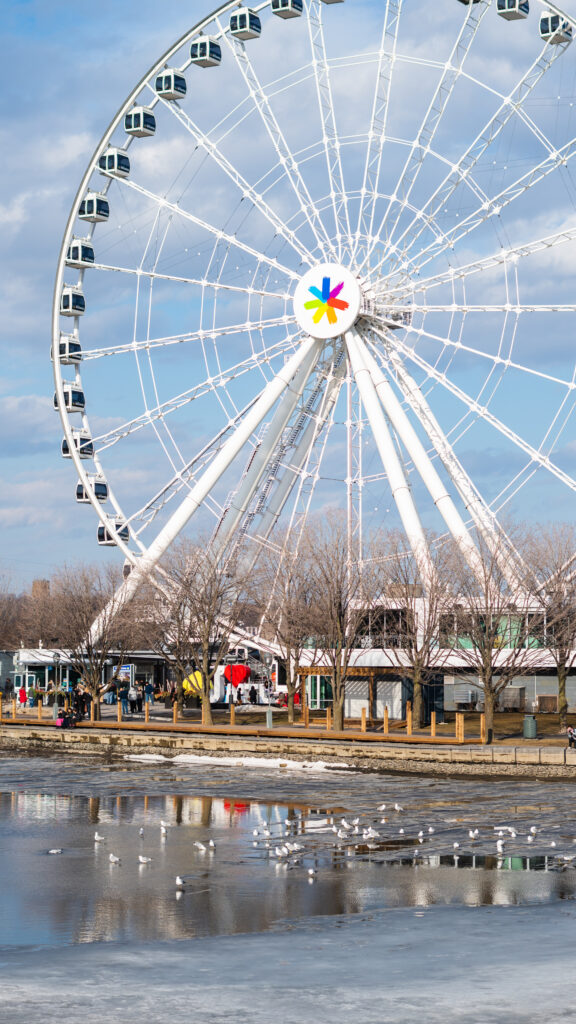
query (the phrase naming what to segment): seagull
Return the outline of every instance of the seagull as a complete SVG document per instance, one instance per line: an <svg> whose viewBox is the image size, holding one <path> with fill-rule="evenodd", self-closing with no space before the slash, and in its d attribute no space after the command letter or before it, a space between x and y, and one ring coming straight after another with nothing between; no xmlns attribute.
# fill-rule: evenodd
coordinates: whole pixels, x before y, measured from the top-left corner
<svg viewBox="0 0 576 1024"><path fill-rule="evenodd" d="M215 845L214 840L210 839L208 843L208 845L211 849L215 849Z"/></svg>
<svg viewBox="0 0 576 1024"><path fill-rule="evenodd" d="M252 833L254 837L258 837L259 833L258 828L254 829Z"/></svg>
<svg viewBox="0 0 576 1024"><path fill-rule="evenodd" d="M399 834L402 835L404 834L404 829L402 828L400 829L399 830Z"/></svg>
<svg viewBox="0 0 576 1024"><path fill-rule="evenodd" d="M428 833L431 834L433 834L435 830L434 829L431 825L428 829Z"/></svg>
<svg viewBox="0 0 576 1024"><path fill-rule="evenodd" d="M62 854L63 851L62 848L55 848L48 850L48 854L51 855L55 855Z"/></svg>
<svg viewBox="0 0 576 1024"><path fill-rule="evenodd" d="M313 868L309 868L308 871L308 875L311 877L315 876L316 872L317 871Z"/></svg>
<svg viewBox="0 0 576 1024"><path fill-rule="evenodd" d="M459 849L460 844L458 842L454 842L453 844L453 848L455 849Z"/></svg>
<svg viewBox="0 0 576 1024"><path fill-rule="evenodd" d="M160 825L161 827L166 829L169 827L169 823L161 819L160 821Z"/></svg>
<svg viewBox="0 0 576 1024"><path fill-rule="evenodd" d="M531 834L534 835L538 832L536 831L538 831L536 826L531 826L530 831Z"/></svg>
<svg viewBox="0 0 576 1024"><path fill-rule="evenodd" d="M551 848L555 848L556 846L556 842L554 841L553 840L550 844Z"/></svg>
<svg viewBox="0 0 576 1024"><path fill-rule="evenodd" d="M359 825L359 821L360 819L358 817L352 820L352 825L356 827L357 826Z"/></svg>
<svg viewBox="0 0 576 1024"><path fill-rule="evenodd" d="M142 826L139 830L139 836L142 837L144 836L144 829Z"/></svg>
<svg viewBox="0 0 576 1024"><path fill-rule="evenodd" d="M504 840L502 839L498 839L496 844L498 853L501 854L504 852Z"/></svg>
<svg viewBox="0 0 576 1024"><path fill-rule="evenodd" d="M105 840L104 836L99 834L97 830L94 835L94 841L97 843Z"/></svg>
<svg viewBox="0 0 576 1024"><path fill-rule="evenodd" d="M185 882L183 878L179 875L177 875L175 881L176 886L179 888L184 888L185 884Z"/></svg>
<svg viewBox="0 0 576 1024"><path fill-rule="evenodd" d="M529 843L533 843L534 839L534 837L533 835L529 835L527 838L527 842Z"/></svg>
<svg viewBox="0 0 576 1024"><path fill-rule="evenodd" d="M377 808L378 812L384 812L386 809L386 804L384 803Z"/></svg>
<svg viewBox="0 0 576 1024"><path fill-rule="evenodd" d="M112 853L109 854L109 859L110 863L115 864L120 864L120 858Z"/></svg>
<svg viewBox="0 0 576 1024"><path fill-rule="evenodd" d="M153 858L140 855L139 855L138 859L140 864L147 864L151 862Z"/></svg>
<svg viewBox="0 0 576 1024"><path fill-rule="evenodd" d="M205 852L206 850L206 846L202 843L198 841L195 841L193 845L201 852Z"/></svg>
<svg viewBox="0 0 576 1024"><path fill-rule="evenodd" d="M161 825L161 834L163 838L166 838L168 831L167 827L163 825Z"/></svg>

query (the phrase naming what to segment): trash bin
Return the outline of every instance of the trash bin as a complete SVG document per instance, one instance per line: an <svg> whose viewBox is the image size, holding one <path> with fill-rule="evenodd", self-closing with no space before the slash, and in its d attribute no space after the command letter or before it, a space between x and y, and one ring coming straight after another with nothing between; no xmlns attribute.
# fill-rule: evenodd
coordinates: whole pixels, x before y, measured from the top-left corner
<svg viewBox="0 0 576 1024"><path fill-rule="evenodd" d="M537 726L536 717L531 714L527 714L524 716L523 733L523 737L529 739L535 739L537 736Z"/></svg>

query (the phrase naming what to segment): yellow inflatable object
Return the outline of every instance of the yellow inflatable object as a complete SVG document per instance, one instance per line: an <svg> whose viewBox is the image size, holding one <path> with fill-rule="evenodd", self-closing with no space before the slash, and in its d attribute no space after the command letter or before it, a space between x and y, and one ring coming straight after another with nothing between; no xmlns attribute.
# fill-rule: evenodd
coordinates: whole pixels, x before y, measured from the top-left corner
<svg viewBox="0 0 576 1024"><path fill-rule="evenodd" d="M202 692L202 675L198 670L190 674L183 682L183 687L184 693L190 693L200 695Z"/></svg>

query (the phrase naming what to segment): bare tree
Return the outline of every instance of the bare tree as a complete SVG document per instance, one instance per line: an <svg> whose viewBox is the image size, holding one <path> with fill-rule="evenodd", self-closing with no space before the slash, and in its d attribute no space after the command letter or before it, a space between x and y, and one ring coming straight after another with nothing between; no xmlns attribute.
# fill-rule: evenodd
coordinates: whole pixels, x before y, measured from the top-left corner
<svg viewBox="0 0 576 1024"><path fill-rule="evenodd" d="M281 538L284 555L280 560L275 550L267 551L261 562L260 586L262 590L261 609L265 620L261 631L277 645L286 667L286 682L288 705L288 723L294 724L294 700L298 684L303 651L312 647L318 625L317 600L314 577L311 569L307 545L292 546L289 537Z"/></svg>
<svg viewBox="0 0 576 1024"><path fill-rule="evenodd" d="M358 633L367 608L374 604L375 577L368 557L365 563L361 563L351 545L345 517L333 514L310 528L304 539L304 548L310 569L311 583L315 593L316 611L316 640L318 649L322 652L321 662L329 667L332 676L333 696L333 729L338 731L343 729L346 679L353 653L358 644Z"/></svg>
<svg viewBox="0 0 576 1024"><path fill-rule="evenodd" d="M386 651L387 655L400 674L409 675L413 683L413 709L414 723L419 727L424 725L423 687L443 668L450 655L449 650L439 646L440 621L452 603L450 588L452 553L450 545L437 543L433 537L429 538L430 557L426 593L420 578L418 564L412 552L407 549L405 536L395 532L379 536L377 541L380 566L381 592L371 613L371 634Z"/></svg>
<svg viewBox="0 0 576 1024"><path fill-rule="evenodd" d="M134 644L136 629L134 614L136 605L131 606L117 614L109 604L119 584L119 572L113 567L101 568L82 565L62 568L51 581L50 593L53 619L53 629L58 637L58 644L68 652L72 666L79 673L83 685L90 694L94 705L94 714L97 720L100 715L100 696L106 687L104 671L112 658L122 663ZM102 626L98 640L92 640L91 629L96 616L104 611Z"/></svg>
<svg viewBox="0 0 576 1024"><path fill-rule="evenodd" d="M558 708L561 728L566 729L568 708L566 689L567 676L576 663L576 529L572 524L556 523L533 531L529 546L529 563L534 576L534 598L542 620L542 629L535 642L546 649L555 665L558 681Z"/></svg>
<svg viewBox="0 0 576 1024"><path fill-rule="evenodd" d="M215 675L230 646L231 635L237 626L244 606L245 586L241 572L227 564L222 557L212 552L208 543L181 541L171 552L163 566L162 593L156 593L148 605L147 618L150 624L150 641L173 664L177 679L177 699L180 709L183 705L184 681L193 671L201 674L202 724L212 724L210 696Z"/></svg>
<svg viewBox="0 0 576 1024"><path fill-rule="evenodd" d="M11 650L18 646L22 638L22 629L21 625L24 607L24 598L12 591L10 580L8 576L0 575L0 650Z"/></svg>
<svg viewBox="0 0 576 1024"><path fill-rule="evenodd" d="M513 679L534 667L538 663L539 654L530 631L537 629L534 617L534 599L532 590L522 582L515 585L509 582L506 567L510 565L510 550L503 539L496 538L489 548L482 538L477 538L479 559L474 571L453 549L454 564L453 579L454 607L450 613L443 616L440 643L453 649L457 672L468 681L472 672L476 677L474 682L483 692L486 721L486 743L492 743L494 734L494 713L500 695Z"/></svg>

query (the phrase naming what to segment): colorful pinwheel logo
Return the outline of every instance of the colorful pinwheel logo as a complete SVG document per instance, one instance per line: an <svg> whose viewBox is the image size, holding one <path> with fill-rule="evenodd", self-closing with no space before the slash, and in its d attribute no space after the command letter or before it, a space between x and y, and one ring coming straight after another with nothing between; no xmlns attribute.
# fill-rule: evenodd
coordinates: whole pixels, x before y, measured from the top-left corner
<svg viewBox="0 0 576 1024"><path fill-rule="evenodd" d="M349 306L348 302L338 299L338 296L344 286L344 282L339 283L332 290L330 286L331 280L329 277L324 277L322 283L322 291L315 287L311 287L307 290L316 298L305 303L305 309L310 310L315 309L313 320L315 324L319 323L324 315L327 316L329 324L334 325L337 321L337 315L335 310L346 310Z"/></svg>

